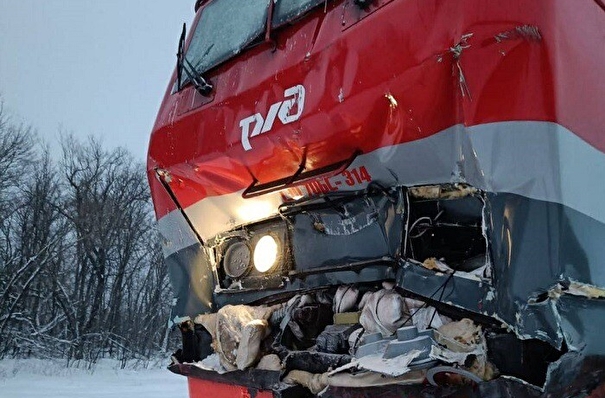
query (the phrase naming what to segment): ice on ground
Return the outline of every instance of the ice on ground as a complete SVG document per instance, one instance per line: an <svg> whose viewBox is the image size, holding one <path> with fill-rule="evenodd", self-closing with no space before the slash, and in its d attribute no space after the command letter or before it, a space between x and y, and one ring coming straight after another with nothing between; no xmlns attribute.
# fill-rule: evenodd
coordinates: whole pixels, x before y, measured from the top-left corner
<svg viewBox="0 0 605 398"><path fill-rule="evenodd" d="M140 363L135 366L131 364L127 369L119 369L119 361L107 360L102 360L91 370L85 369L85 365L77 368L65 366L65 362L33 359L23 360L6 360L0 360L0 397L5 398L110 398L130 398L137 396L148 398L187 398L188 394L186 378L172 373L166 369L154 364L151 368Z"/></svg>

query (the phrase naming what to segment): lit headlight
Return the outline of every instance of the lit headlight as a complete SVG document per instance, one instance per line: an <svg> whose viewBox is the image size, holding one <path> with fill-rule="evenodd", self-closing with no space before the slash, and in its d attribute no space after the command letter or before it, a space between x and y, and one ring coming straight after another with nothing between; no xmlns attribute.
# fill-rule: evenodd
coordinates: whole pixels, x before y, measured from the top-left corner
<svg viewBox="0 0 605 398"><path fill-rule="evenodd" d="M254 267L260 272L265 272L272 268L275 264L277 259L278 251L278 244L275 238L270 235L265 235L257 242L254 251Z"/></svg>
<svg viewBox="0 0 605 398"><path fill-rule="evenodd" d="M231 231L208 240L209 254L214 254L213 263L216 268L216 274L221 291L259 290L283 287L284 277L292 268L290 255L287 224L280 218L249 225L241 226Z"/></svg>

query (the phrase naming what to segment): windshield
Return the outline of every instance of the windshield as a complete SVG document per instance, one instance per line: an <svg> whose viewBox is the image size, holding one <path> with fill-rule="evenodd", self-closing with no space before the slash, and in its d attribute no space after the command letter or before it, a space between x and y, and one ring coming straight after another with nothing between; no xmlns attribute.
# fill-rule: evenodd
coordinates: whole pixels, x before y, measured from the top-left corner
<svg viewBox="0 0 605 398"><path fill-rule="evenodd" d="M272 19L272 27L278 27L301 16L316 6L326 2L326 0L215 0L207 4L203 10L187 51L184 64L191 66L198 74L202 74L212 68L233 57L264 34L266 27L270 2L274 1L274 7ZM186 81L191 80L186 77Z"/></svg>
<svg viewBox="0 0 605 398"><path fill-rule="evenodd" d="M275 3L275 7L272 20L272 25L276 27L295 19L321 3L324 3L328 0L277 0Z"/></svg>
<svg viewBox="0 0 605 398"><path fill-rule="evenodd" d="M239 53L244 48L264 33L267 19L269 0L215 0L208 4L203 11L186 54L187 59L198 73L202 73Z"/></svg>

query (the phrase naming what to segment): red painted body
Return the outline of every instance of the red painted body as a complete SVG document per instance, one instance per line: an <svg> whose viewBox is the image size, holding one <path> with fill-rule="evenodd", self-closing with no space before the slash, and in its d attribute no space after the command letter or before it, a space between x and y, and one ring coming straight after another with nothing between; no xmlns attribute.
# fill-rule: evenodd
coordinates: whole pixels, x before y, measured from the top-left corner
<svg viewBox="0 0 605 398"><path fill-rule="evenodd" d="M269 391L259 391L252 394L250 392L246 387L232 385L194 378L195 377L188 377L187 381L189 385L189 398L249 398L253 397L260 398L273 398L273 393Z"/></svg>
<svg viewBox="0 0 605 398"><path fill-rule="evenodd" d="M252 394L249 392L248 388L220 383L204 380L198 378L188 377L189 394L190 398L253 398L272 398L273 396L272 392L266 391L259 391Z"/></svg>
<svg viewBox="0 0 605 398"><path fill-rule="evenodd" d="M151 136L148 160L148 175L158 220L180 207L186 210L206 199L217 199L212 205L222 210L221 198L242 192L256 180L265 183L294 175L306 155L306 171L317 169L351 157L356 151L367 154L379 149L427 138L458 124L467 127L506 121L552 122L567 129L601 154L605 151L605 115L602 102L605 85L605 13L598 0L506 0L375 0L368 10L362 10L351 0L328 1L294 23L270 32L275 42L263 42L204 74L215 86L209 98L201 95L190 85L173 94L176 72L171 78ZM284 90L299 85L305 88L304 108L299 119L285 125L277 119L271 130L250 139L252 149L244 150L240 121L258 112L265 118L273 105L285 100ZM299 184L300 193L315 194L370 182L372 170L359 165L342 173L339 183L320 177L311 185ZM247 396L243 388L189 378L190 397L216 396ZM160 169L178 204L171 197L155 172ZM215 216L208 212L203 220L192 220L204 224ZM218 227L202 237L224 232ZM257 397L272 396L271 392L260 392Z"/></svg>
<svg viewBox="0 0 605 398"><path fill-rule="evenodd" d="M158 219L176 207L163 191L153 173L154 168L168 169L174 178L169 184L184 209L205 198L239 191L250 185L254 177L262 182L290 176L298 167L306 147L309 170L349 157L357 148L366 153L384 146L411 141L429 136L455 124L474 125L498 121L519 120L553 121L568 128L600 151L605 151L605 135L600 134L605 118L599 99L605 88L605 81L598 66L604 63L605 12L593 1L512 1L508 2L469 0L452 2L417 0L376 1L371 13L362 11L349 0L329 2L326 13L320 6L300 22L273 32L277 48L268 43L260 44L206 74L215 86L211 99L201 97L191 86L171 95L172 80L161 107L150 142L148 167ZM240 120L257 112L266 114L272 104L283 99L284 89L301 83L306 89L305 109L299 121L286 125L276 122L272 130L253 139L253 150L245 151L241 144ZM537 26L542 40L516 39L515 28L524 25ZM466 34L470 34L459 57L451 50ZM394 111L385 95L391 95L399 105ZM460 79L465 79L466 87L461 86Z"/></svg>

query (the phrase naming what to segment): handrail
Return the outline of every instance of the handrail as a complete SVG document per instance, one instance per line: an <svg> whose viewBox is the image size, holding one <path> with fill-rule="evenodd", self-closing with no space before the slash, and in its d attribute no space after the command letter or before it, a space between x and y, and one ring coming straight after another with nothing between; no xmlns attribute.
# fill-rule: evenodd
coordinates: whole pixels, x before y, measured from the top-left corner
<svg viewBox="0 0 605 398"><path fill-rule="evenodd" d="M179 211L199 242L203 247L204 241L194 226L192 222L181 205L176 195L170 186L169 182L167 178L169 171L155 167L154 169L156 177L167 193L176 206Z"/></svg>
<svg viewBox="0 0 605 398"><path fill-rule="evenodd" d="M363 151L357 149L350 157L323 167L305 172L307 154L306 149L298 169L293 175L266 183L258 184L258 180L254 177L252 183L242 192L242 197L246 199L283 189L293 184L325 174L330 173L333 175L343 171L351 165L352 163Z"/></svg>

